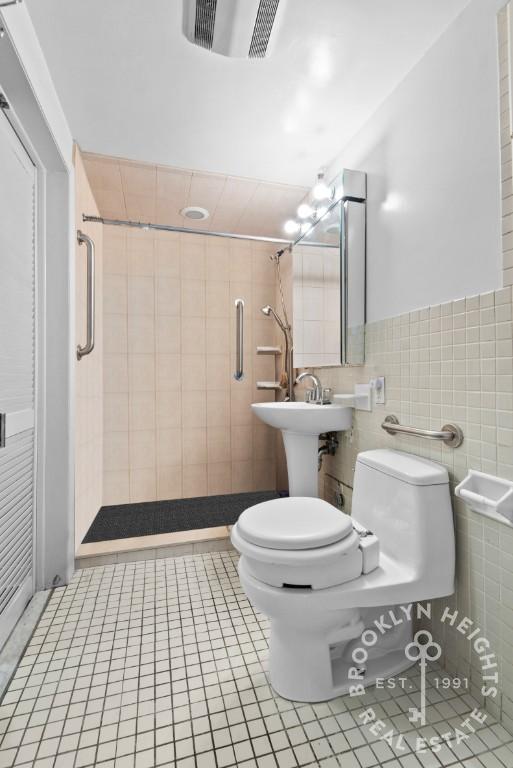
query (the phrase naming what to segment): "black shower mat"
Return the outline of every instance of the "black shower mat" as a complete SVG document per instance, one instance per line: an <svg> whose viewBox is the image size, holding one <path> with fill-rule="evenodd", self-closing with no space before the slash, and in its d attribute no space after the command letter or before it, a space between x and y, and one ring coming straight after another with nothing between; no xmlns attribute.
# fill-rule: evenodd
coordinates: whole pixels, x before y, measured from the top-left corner
<svg viewBox="0 0 513 768"><path fill-rule="evenodd" d="M171 500L106 506L100 509L82 542L86 543L206 528L234 524L242 512L250 506L286 495L280 492L266 491Z"/></svg>

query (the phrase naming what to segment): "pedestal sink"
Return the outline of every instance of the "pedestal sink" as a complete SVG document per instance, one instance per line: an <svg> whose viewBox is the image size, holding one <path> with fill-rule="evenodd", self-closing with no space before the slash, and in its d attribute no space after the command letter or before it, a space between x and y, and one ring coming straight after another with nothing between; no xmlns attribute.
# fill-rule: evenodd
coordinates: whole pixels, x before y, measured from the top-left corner
<svg viewBox="0 0 513 768"><path fill-rule="evenodd" d="M325 432L346 430L350 428L352 423L352 408L346 405L333 404L321 405L302 402L267 402L252 404L252 410L263 422L282 431L286 454L290 496L318 496L318 439L320 434Z"/></svg>

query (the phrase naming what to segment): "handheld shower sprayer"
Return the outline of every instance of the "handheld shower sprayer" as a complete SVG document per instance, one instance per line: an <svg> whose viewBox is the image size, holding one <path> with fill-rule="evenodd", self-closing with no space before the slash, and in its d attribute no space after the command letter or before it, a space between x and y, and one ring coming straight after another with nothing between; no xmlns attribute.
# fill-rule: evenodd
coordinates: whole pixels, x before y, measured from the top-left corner
<svg viewBox="0 0 513 768"><path fill-rule="evenodd" d="M287 392L287 399L294 400L294 379L292 367L292 336L290 326L284 323L271 305L266 305L261 308L261 312L268 317L272 316L282 332L284 336L285 345L284 370L281 381L282 386Z"/></svg>

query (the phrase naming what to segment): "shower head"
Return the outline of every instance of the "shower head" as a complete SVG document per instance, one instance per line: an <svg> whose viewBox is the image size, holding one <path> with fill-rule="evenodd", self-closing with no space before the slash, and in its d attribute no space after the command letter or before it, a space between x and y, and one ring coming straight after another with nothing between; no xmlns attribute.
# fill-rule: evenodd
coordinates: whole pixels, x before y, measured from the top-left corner
<svg viewBox="0 0 513 768"><path fill-rule="evenodd" d="M282 331L287 334L289 330L285 325L279 316L275 311L269 304L261 308L262 313L268 317L272 315Z"/></svg>

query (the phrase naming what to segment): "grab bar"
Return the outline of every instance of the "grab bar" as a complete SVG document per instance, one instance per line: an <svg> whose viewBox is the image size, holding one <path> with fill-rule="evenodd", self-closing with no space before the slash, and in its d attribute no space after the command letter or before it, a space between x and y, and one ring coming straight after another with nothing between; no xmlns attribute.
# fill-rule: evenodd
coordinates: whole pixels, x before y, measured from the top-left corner
<svg viewBox="0 0 513 768"><path fill-rule="evenodd" d="M463 432L456 424L444 424L440 432L401 425L395 415L388 415L385 419L381 426L389 435L395 435L399 433L420 437L431 440L438 440L444 442L448 447L457 448L463 443Z"/></svg>
<svg viewBox="0 0 513 768"><path fill-rule="evenodd" d="M95 252L94 243L90 237L79 230L77 232L77 241L79 245L86 244L87 252L87 337L85 346L77 345L77 359L79 360L93 351L95 343Z"/></svg>
<svg viewBox="0 0 513 768"><path fill-rule="evenodd" d="M236 318L236 369L234 373L234 380L241 381L244 375L243 364L243 358L244 346L243 342L244 330L244 300L239 298L235 300Z"/></svg>

